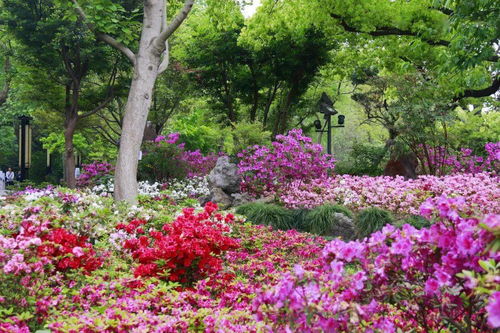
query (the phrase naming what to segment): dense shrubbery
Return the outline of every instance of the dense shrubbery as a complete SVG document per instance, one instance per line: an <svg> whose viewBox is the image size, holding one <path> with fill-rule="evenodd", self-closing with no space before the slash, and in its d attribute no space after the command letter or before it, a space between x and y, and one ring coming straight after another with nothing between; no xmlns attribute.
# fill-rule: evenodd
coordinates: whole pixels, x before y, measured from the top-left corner
<svg viewBox="0 0 500 333"><path fill-rule="evenodd" d="M124 249L131 251L133 258L140 263L134 270L134 277L153 277L164 278L171 281L178 281L184 284L190 284L198 280L214 275L222 269L222 260L218 257L221 253L238 247L237 241L223 234L229 231L228 224L234 221L234 217L230 214L223 216L215 212L217 208L216 204L208 203L202 213L194 214L193 208L183 210L183 214L176 218L174 222L165 225L159 230L150 230L146 232L142 227L147 221L135 220L126 225L122 224L117 225L117 229L124 230L133 237L126 240L123 245Z"/></svg>

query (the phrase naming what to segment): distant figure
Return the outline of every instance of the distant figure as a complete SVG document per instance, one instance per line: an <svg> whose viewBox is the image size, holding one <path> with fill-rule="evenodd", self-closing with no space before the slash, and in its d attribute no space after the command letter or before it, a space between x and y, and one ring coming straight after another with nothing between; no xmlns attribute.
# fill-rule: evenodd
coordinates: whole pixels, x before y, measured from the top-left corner
<svg viewBox="0 0 500 333"><path fill-rule="evenodd" d="M5 189L5 182L6 178L5 174L1 168L0 170L0 192L3 192Z"/></svg>
<svg viewBox="0 0 500 333"><path fill-rule="evenodd" d="M81 173L81 171L79 167L75 167L75 178L78 179Z"/></svg>
<svg viewBox="0 0 500 333"><path fill-rule="evenodd" d="M24 179L22 179L22 174L20 170L19 170L16 175L16 181L20 182Z"/></svg>
<svg viewBox="0 0 500 333"><path fill-rule="evenodd" d="M15 184L14 183L14 181L15 175L11 168L8 168L8 170L5 175L6 180L6 184L7 186Z"/></svg>
<svg viewBox="0 0 500 333"><path fill-rule="evenodd" d="M401 155L396 158L392 157L388 162L384 170L384 175L387 176L398 176L396 175L404 176L405 179L411 178L413 179L417 177L416 170L418 164L418 160L414 153L410 153L408 154Z"/></svg>

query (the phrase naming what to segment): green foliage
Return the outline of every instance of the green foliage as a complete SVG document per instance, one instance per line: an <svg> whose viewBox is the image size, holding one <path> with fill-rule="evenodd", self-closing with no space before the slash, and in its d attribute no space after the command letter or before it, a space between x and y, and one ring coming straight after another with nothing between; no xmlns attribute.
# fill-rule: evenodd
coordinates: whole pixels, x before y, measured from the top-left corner
<svg viewBox="0 0 500 333"><path fill-rule="evenodd" d="M251 146L256 145L267 145L271 143L271 132L263 130L261 123L253 122L242 121L233 124L233 128L231 129L231 133L230 140L226 140L224 144L224 151L234 155Z"/></svg>
<svg viewBox="0 0 500 333"><path fill-rule="evenodd" d="M344 215L352 219L354 214L347 208L343 206L331 204L325 204L320 206L319 206L312 210L307 214L306 223L306 227L309 232L319 235L330 235L333 226L339 222L335 214L339 213Z"/></svg>
<svg viewBox="0 0 500 333"><path fill-rule="evenodd" d="M293 214L288 210L282 207L273 204L255 203L249 203L240 206L236 209L236 213L245 216L254 224L268 225L273 227L274 229L287 230L294 228Z"/></svg>
<svg viewBox="0 0 500 333"><path fill-rule="evenodd" d="M184 143L186 150L194 150L199 149L202 153L217 152L222 145L224 140L224 137L229 134L227 130L221 131L218 125L207 120L203 110L198 110L187 115L183 115L176 118L164 131L164 133L172 133L176 132L180 133L180 141Z"/></svg>
<svg viewBox="0 0 500 333"><path fill-rule="evenodd" d="M341 162L337 162L335 170L336 173L341 174L361 175L378 176L383 174L383 168L381 163L387 150L381 145L375 145L355 143L350 153L348 158Z"/></svg>
<svg viewBox="0 0 500 333"><path fill-rule="evenodd" d="M373 207L362 210L359 214L358 213L356 227L357 225L358 237L361 238L367 237L377 231L382 229L386 224L391 224L394 222L394 218L390 212L376 207Z"/></svg>
<svg viewBox="0 0 500 333"><path fill-rule="evenodd" d="M431 222L423 217L418 215L412 215L400 221L400 225L409 224L418 229L426 228L431 226Z"/></svg>

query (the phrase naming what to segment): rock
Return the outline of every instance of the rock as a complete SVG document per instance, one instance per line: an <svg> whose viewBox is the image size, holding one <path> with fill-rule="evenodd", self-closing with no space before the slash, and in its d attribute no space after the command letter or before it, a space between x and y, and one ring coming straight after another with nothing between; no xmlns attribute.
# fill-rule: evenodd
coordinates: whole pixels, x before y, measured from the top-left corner
<svg viewBox="0 0 500 333"><path fill-rule="evenodd" d="M328 235L334 237L341 237L343 241L348 241L354 239L356 235L355 225L353 220L341 213L333 213L333 219Z"/></svg>
<svg viewBox="0 0 500 333"><path fill-rule="evenodd" d="M232 206L233 200L230 195L224 192L221 188L215 187L211 189L211 196L210 201L217 203L221 208L227 208Z"/></svg>
<svg viewBox="0 0 500 333"><path fill-rule="evenodd" d="M218 158L216 165L213 169L208 176L209 187L222 189L226 194L230 194L239 192L240 188L241 178L238 174L238 168L236 164L230 162L228 156L222 156Z"/></svg>
<svg viewBox="0 0 500 333"><path fill-rule="evenodd" d="M268 204L276 202L275 201L275 197L273 196L266 196L258 199L252 201L254 201L260 203Z"/></svg>
<svg viewBox="0 0 500 333"><path fill-rule="evenodd" d="M247 193L233 193L232 195L231 193L232 201L232 206L238 206L254 201L254 198Z"/></svg>

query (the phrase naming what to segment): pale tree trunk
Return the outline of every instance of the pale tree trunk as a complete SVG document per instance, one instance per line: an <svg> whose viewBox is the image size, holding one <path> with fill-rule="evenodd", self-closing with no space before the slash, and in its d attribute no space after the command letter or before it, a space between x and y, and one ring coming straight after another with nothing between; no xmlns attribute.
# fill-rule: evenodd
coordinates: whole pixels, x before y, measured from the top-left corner
<svg viewBox="0 0 500 333"><path fill-rule="evenodd" d="M115 173L115 184L114 188L116 200L123 200L134 204L137 196L137 178L138 158L151 101L154 86L158 73L158 69L160 58L159 56L147 55L143 56L139 53L137 57L137 63L134 69L134 74L126 105L119 151Z"/></svg>

